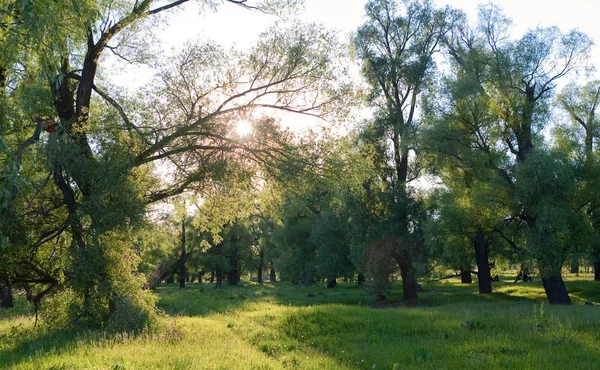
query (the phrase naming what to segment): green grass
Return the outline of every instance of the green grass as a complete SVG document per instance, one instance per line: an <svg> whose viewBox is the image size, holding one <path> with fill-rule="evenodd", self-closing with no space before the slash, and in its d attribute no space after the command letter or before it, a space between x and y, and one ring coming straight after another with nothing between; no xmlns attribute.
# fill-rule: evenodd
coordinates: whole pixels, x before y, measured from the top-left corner
<svg viewBox="0 0 600 370"><path fill-rule="evenodd" d="M134 336L126 334L111 336L98 332L51 332L34 328L29 307L18 297L16 309L0 311L0 368L31 369L371 369L392 369L396 363L399 369L565 369L600 369L600 307L583 305L586 300L600 305L600 285L586 275L578 277L567 276L565 280L575 305L567 307L550 306L544 303L544 292L539 282L513 284L508 276L500 283L495 283L493 295L479 296L476 284L462 285L455 281L425 284L419 300L410 304L400 303L401 284L396 283L388 303L374 303L368 293L349 283L330 290L323 286L297 287L285 283L228 287L218 290L206 285L193 284L182 290L174 286L165 286L158 289L158 304L164 313L159 331Z"/></svg>

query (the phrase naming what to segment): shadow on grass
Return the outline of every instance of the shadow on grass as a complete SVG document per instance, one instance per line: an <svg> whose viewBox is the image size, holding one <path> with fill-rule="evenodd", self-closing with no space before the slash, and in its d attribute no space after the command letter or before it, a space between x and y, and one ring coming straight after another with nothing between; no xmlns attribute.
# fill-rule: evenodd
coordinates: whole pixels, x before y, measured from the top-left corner
<svg viewBox="0 0 600 370"><path fill-rule="evenodd" d="M68 351L72 344L78 340L80 333L70 330L63 330L43 331L32 326L24 328L22 325L17 325L4 332L0 333L0 369L6 369L11 368L17 364L29 361L32 356L43 356L47 353L59 353Z"/></svg>
<svg viewBox="0 0 600 370"><path fill-rule="evenodd" d="M450 282L423 283L423 290L416 301L402 302L402 285L397 281L385 301L376 301L367 289L361 288L354 283L339 283L336 288L328 289L325 285L299 286L283 282L258 284L248 283L237 286L226 286L216 290L212 284L190 284L184 289L180 289L175 285L163 285L157 290L158 300L158 307L170 315L205 316L215 313L230 313L240 309L252 302L266 302L284 306L293 306L297 307L330 304L339 304L353 306L370 306L378 308L439 306L456 303L485 303L497 301L524 302L536 303L547 300L541 281L513 283L514 277L509 277L493 284L493 293L488 295L479 295L476 278L472 284L462 284ZM580 281L567 281L567 287L574 304L582 304L586 301L600 303L600 283L581 279Z"/></svg>
<svg viewBox="0 0 600 370"><path fill-rule="evenodd" d="M156 292L158 297L158 307L170 315L204 316L216 313L228 313L239 309L249 302L265 302L285 306L306 306L326 304L365 305L373 301L372 296L364 289L358 287L352 283L338 284L337 288L329 289L323 285L303 286L297 286L287 283L266 283L261 285L253 283L244 284L236 286L225 286L217 290L210 284L188 284L184 290L172 285L165 285L158 288ZM396 290L394 294L399 294Z"/></svg>

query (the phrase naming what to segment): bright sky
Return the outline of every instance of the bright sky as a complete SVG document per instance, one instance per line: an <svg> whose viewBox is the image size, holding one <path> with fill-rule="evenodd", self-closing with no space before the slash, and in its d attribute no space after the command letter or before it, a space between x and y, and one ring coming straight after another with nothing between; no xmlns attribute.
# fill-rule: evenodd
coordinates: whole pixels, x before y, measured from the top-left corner
<svg viewBox="0 0 600 370"><path fill-rule="evenodd" d="M234 46L241 49L251 46L263 30L274 23L278 18L255 11L251 11L232 4L222 4L215 13L209 9L201 10L197 2L188 2L171 16L171 22L166 28L157 32L157 36L161 39L164 49L179 48L187 41L196 39L213 40L228 47ZM598 17L600 13L600 0L570 0L566 3L549 0L498 0L496 1L514 21L513 36L517 37L528 29L539 25L544 26L556 25L563 31L578 28L600 44L600 29ZM343 38L355 30L362 24L365 0L305 0L305 12L297 15L299 19L323 22L327 27L339 30ZM477 5L488 2L480 0L436 0L436 6L448 5L465 10L469 16L470 22L475 22L477 14ZM141 82L148 76L143 73L137 75L123 71L129 75L124 77L127 82L122 85L131 85L132 80ZM600 47L594 47L593 57L600 66Z"/></svg>
<svg viewBox="0 0 600 370"><path fill-rule="evenodd" d="M209 9L201 10L197 2L187 3L177 11L171 13L169 25L157 32L157 37L162 40L163 49L179 48L187 41L200 40L213 40L227 47L234 47L244 49L252 46L262 31L277 21L276 17L263 14L257 11L251 11L232 4L222 4L215 13ZM550 0L496 0L514 22L513 36L518 37L528 29L538 26L556 25L563 31L578 28L589 35L594 40L600 44L600 29L598 17L600 13L600 0L571 0L561 3ZM358 28L363 22L364 6L367 0L305 0L305 12L297 15L299 19L321 22L330 28L339 30L342 39ZM110 71L121 71L121 75L115 73L112 78L124 88L134 88L149 81L149 71L142 69L132 71L130 66L123 65L124 68L111 68ZM488 2L480 0L435 0L438 7L449 5L467 12L471 23L476 22L477 6ZM595 64L600 66L600 47L595 47L592 54Z"/></svg>
<svg viewBox="0 0 600 370"><path fill-rule="evenodd" d="M183 40L183 35L204 35L228 45L244 46L252 42L266 26L276 18L256 12L252 12L230 4L221 5L216 13L209 11L201 13L196 5L190 4L177 17L177 21L165 35L165 40L176 43ZM537 25L545 26L556 25L564 31L574 28L578 28L589 35L595 40L600 40L600 27L598 27L598 15L600 15L600 1L592 0L570 0L566 2L547 0L495 0L515 22L514 33L518 35ZM338 29L345 33L352 32L361 24L366 0L305 0L305 14L299 14L299 18L322 21L328 27ZM441 6L448 5L465 10L472 22L476 19L478 5L488 2L480 0L436 0L436 5Z"/></svg>

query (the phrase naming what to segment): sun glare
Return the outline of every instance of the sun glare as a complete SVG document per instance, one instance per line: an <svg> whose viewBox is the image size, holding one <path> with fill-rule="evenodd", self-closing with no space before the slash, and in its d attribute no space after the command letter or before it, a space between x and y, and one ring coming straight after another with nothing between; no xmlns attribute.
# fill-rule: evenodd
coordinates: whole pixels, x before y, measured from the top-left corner
<svg viewBox="0 0 600 370"><path fill-rule="evenodd" d="M243 120L241 120L237 122L236 127L236 133L240 136L248 136L252 131L252 125L249 121Z"/></svg>

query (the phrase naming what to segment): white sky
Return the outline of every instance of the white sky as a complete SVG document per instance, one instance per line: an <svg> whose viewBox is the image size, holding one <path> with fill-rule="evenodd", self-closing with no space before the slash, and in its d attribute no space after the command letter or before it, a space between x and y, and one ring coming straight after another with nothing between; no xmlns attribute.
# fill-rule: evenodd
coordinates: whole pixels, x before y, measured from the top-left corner
<svg viewBox="0 0 600 370"><path fill-rule="evenodd" d="M171 14L169 25L155 34L162 41L163 49L179 48L186 42L196 39L213 40L227 47L246 48L252 46L262 31L276 21L276 17L263 14L257 11L251 11L232 4L222 4L215 13L209 9L201 10L197 2L190 2ZM514 21L513 36L518 37L528 29L538 26L546 26L557 25L563 32L576 27L586 33L596 42L600 42L600 0L569 0L569 2L552 0L495 0ZM305 0L305 13L297 15L299 19L323 22L326 26L340 31L342 39L362 25L365 0ZM448 5L465 10L469 16L470 22L476 22L477 6L488 2L480 0L436 0L436 6ZM134 73L127 67L119 69L124 78L117 78L124 82L123 86L141 83L149 76L142 71ZM600 66L600 47L595 47L593 51L593 59Z"/></svg>
<svg viewBox="0 0 600 370"><path fill-rule="evenodd" d="M227 45L236 44L239 48L247 45L258 36L262 29L268 26L276 18L256 12L252 12L230 4L221 5L216 13L207 10L201 13L196 5L190 4L176 16L177 20L164 35L163 39L176 44L183 40L185 35L203 35ZM598 25L600 12L600 0L569 0L569 2L552 0L498 0L494 2L503 8L508 16L515 21L514 34L519 35L528 29L539 25L544 26L556 25L564 31L574 28L578 28L589 35L595 40L600 40L600 29ZM305 14L299 14L299 18L322 21L328 27L338 29L345 33L352 32L361 24L366 0L305 0ZM476 21L477 5L488 2L479 0L437 0L435 5L442 6L448 5L465 10L469 16L470 21Z"/></svg>
<svg viewBox="0 0 600 370"><path fill-rule="evenodd" d="M156 31L156 37L162 41L162 49L168 52L171 48L179 49L185 42L196 39L213 40L227 47L234 47L244 49L253 45L262 31L274 23L278 18L255 11L251 11L232 4L222 4L215 13L209 9L201 10L197 2L191 1L175 12L171 12L169 24L162 30ZM498 0L494 2L500 5L508 16L514 20L512 36L517 37L532 27L557 25L564 32L576 27L586 33L596 42L600 42L600 0L569 0L569 2L548 0ZM367 0L305 0L305 12L297 17L301 19L321 22L330 28L339 30L342 41L363 23L364 5ZM121 68L110 68L115 83L125 89L134 89L149 81L150 74L148 69L120 64ZM438 7L448 5L465 10L473 24L476 20L478 5L489 2L480 0L435 0ZM592 55L594 64L600 66L600 48L595 46Z"/></svg>

